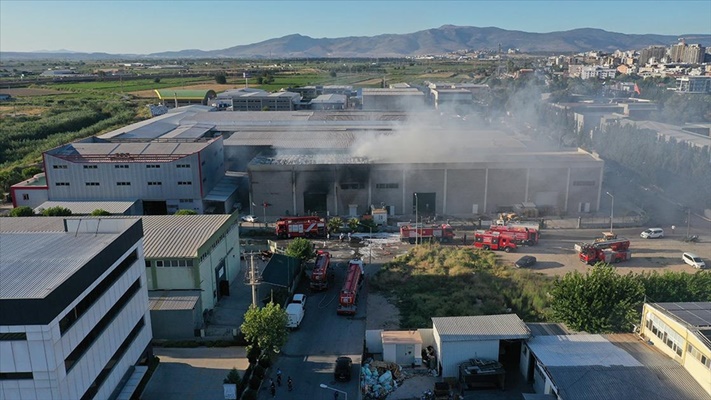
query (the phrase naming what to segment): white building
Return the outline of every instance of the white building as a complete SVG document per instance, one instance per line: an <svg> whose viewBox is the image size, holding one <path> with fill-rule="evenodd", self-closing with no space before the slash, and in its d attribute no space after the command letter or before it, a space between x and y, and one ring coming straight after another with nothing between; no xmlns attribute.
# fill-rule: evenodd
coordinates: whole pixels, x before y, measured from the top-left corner
<svg viewBox="0 0 711 400"><path fill-rule="evenodd" d="M696 94L711 93L711 76L687 76L685 77L680 77L676 79L676 92Z"/></svg>
<svg viewBox="0 0 711 400"><path fill-rule="evenodd" d="M399 88L395 89L375 88L361 88L362 106L362 110L367 111L404 111L421 110L425 105L425 94L416 88Z"/></svg>
<svg viewBox="0 0 711 400"><path fill-rule="evenodd" d="M495 360L499 360L501 342L509 340L522 340L530 337L530 330L522 320L515 314L504 314L500 315L447 317L432 317L433 331L441 374L444 377L459 377L459 365L473 358Z"/></svg>
<svg viewBox="0 0 711 400"><path fill-rule="evenodd" d="M605 68L598 66L585 66L580 69L580 76L583 80L595 78L600 79L615 78L617 70L614 68Z"/></svg>
<svg viewBox="0 0 711 400"><path fill-rule="evenodd" d="M107 399L121 391L120 384L124 378L145 372L145 367L135 366L149 355L151 329L144 263L141 220L136 219L64 220L64 232L47 232L32 222L44 218L23 218L23 224L9 223L1 224L0 281L0 399ZM130 396L132 392L128 388L123 395Z"/></svg>
<svg viewBox="0 0 711 400"><path fill-rule="evenodd" d="M301 98L301 94L290 92L278 92L272 93L259 89L235 89L219 93L213 101L213 104L223 109L225 105L228 110L235 111L292 111L298 108Z"/></svg>

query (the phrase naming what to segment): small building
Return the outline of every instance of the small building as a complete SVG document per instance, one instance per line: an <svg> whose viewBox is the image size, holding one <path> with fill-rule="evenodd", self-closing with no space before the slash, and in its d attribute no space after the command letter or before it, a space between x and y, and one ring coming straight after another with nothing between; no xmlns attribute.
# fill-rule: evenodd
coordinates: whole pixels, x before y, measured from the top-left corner
<svg viewBox="0 0 711 400"><path fill-rule="evenodd" d="M325 94L317 97L310 101L310 108L313 110L342 110L348 108L348 100L347 96L338 94Z"/></svg>
<svg viewBox="0 0 711 400"><path fill-rule="evenodd" d="M361 88L362 110L367 111L407 111L420 110L425 108L425 94L416 88L399 88L395 89L379 88Z"/></svg>
<svg viewBox="0 0 711 400"><path fill-rule="evenodd" d="M272 93L259 89L252 89L244 88L240 89L228 90L217 95L213 102L218 109L225 108L231 111L292 111L298 108L301 101L301 94L290 92L278 92Z"/></svg>
<svg viewBox="0 0 711 400"><path fill-rule="evenodd" d="M89 215L96 210L102 210L107 212L112 215L142 215L143 211L140 201L98 201L94 202L74 201L46 201L33 210L37 214L42 214L42 211L54 207L61 207L69 209L73 215Z"/></svg>
<svg viewBox="0 0 711 400"><path fill-rule="evenodd" d="M43 172L35 175L31 178L18 183L11 186L10 190L13 206L14 207L19 207L26 206L34 209L48 200L49 194L46 176Z"/></svg>
<svg viewBox="0 0 711 400"><path fill-rule="evenodd" d="M658 349L683 366L711 397L711 302L683 302L681 303L644 303L642 315L641 335L649 340Z"/></svg>
<svg viewBox="0 0 711 400"><path fill-rule="evenodd" d="M455 110L459 107L471 107L473 102L473 93L466 89L432 89L431 92L434 98L435 108L439 110L446 109Z"/></svg>
<svg viewBox="0 0 711 400"><path fill-rule="evenodd" d="M203 326L202 305L199 291L149 291L149 303L153 335L153 339L189 339L195 336L201 336L197 333Z"/></svg>
<svg viewBox="0 0 711 400"><path fill-rule="evenodd" d="M383 360L389 362L394 362L401 365L421 365L422 361L422 356L421 356L423 340L418 329L411 331L382 331L381 333L383 352Z"/></svg>
<svg viewBox="0 0 711 400"><path fill-rule="evenodd" d="M439 364L439 369L443 377L459 377L459 365L473 359L486 359L499 361L499 356L502 352L507 353L514 352L518 354L522 340L527 339L531 336L530 330L522 320L515 314L451 317L432 317L433 332Z"/></svg>
<svg viewBox="0 0 711 400"><path fill-rule="evenodd" d="M156 89L155 92L161 103L168 107L177 107L195 104L200 105L207 105L217 96L215 91L210 89L206 90L186 90L164 89Z"/></svg>

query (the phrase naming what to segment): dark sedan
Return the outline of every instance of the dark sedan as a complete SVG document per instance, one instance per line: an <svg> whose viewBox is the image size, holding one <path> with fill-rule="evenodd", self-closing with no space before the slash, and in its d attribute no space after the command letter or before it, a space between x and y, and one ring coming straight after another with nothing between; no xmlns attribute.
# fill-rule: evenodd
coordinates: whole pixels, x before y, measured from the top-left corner
<svg viewBox="0 0 711 400"><path fill-rule="evenodd" d="M530 267L536 264L537 261L535 257L526 255L528 256L526 256L521 257L517 262L516 260L515 266L519 268L525 268Z"/></svg>

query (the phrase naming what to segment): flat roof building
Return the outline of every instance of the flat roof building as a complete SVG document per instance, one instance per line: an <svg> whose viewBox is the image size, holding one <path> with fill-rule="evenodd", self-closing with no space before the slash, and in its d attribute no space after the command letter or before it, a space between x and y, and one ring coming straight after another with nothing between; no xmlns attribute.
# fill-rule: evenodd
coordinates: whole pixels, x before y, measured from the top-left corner
<svg viewBox="0 0 711 400"><path fill-rule="evenodd" d="M33 224L0 224L0 320L0 397L7 399L79 399L108 398L121 393L123 379L132 375L131 371L150 354L151 324L148 306L142 236L142 225L140 219L120 219L108 220L60 218L63 230L37 232ZM134 370L145 372L145 367Z"/></svg>

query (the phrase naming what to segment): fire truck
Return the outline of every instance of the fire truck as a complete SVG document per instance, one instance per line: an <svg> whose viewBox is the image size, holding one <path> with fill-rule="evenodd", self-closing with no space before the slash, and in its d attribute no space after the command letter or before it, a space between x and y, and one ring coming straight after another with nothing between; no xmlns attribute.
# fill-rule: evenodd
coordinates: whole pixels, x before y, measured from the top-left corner
<svg viewBox="0 0 711 400"><path fill-rule="evenodd" d="M305 216L301 217L283 217L278 219L276 223L276 234L280 239L284 239L298 237L306 237L310 238L315 237L325 237L327 233L327 228L325 219L317 216Z"/></svg>
<svg viewBox="0 0 711 400"><path fill-rule="evenodd" d="M490 227L490 231L499 232L504 232L508 234L513 237L517 245L534 245L538 243L539 237L539 233L537 229L522 226L506 225L493 225Z"/></svg>
<svg viewBox="0 0 711 400"><path fill-rule="evenodd" d="M629 251L630 241L624 238L617 238L604 241L596 241L592 243L579 243L575 245L575 249L578 253L580 261L593 265L598 262L613 263L629 260L631 257L631 252Z"/></svg>
<svg viewBox="0 0 711 400"><path fill-rule="evenodd" d="M337 310L337 314L342 315L355 315L358 306L356 305L358 293L364 277L364 269L363 262L358 259L350 260L344 285L339 295L339 304Z"/></svg>
<svg viewBox="0 0 711 400"><path fill-rule="evenodd" d="M473 246L477 248L481 248L485 250L502 250L506 252L510 252L517 249L517 245L513 236L512 236L507 232L502 232L478 230L475 234Z"/></svg>
<svg viewBox="0 0 711 400"><path fill-rule="evenodd" d="M315 265L310 278L310 288L313 290L324 290L328 288L328 284L330 268L330 261L331 257L329 252L318 250L316 258Z"/></svg>
<svg viewBox="0 0 711 400"><path fill-rule="evenodd" d="M427 226L406 225L400 226L400 240L414 245L417 241L432 241L432 240L444 242L451 242L455 236L453 228L448 224L443 224L439 225Z"/></svg>

